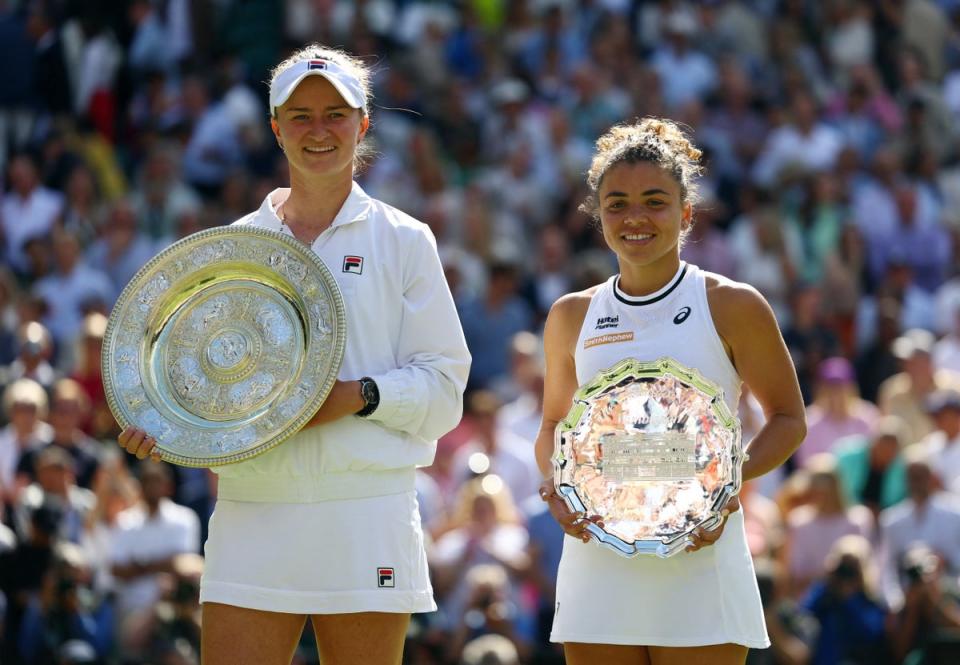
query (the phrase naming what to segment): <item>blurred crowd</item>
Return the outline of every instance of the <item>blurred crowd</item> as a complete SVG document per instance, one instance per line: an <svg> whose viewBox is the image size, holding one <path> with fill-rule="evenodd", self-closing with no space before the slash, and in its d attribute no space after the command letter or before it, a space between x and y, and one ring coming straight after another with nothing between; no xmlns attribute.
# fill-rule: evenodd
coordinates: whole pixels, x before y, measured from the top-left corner
<svg viewBox="0 0 960 665"><path fill-rule="evenodd" d="M785 467L743 487L743 507L773 648L750 653L751 665L960 663L960 102L960 3L956 0L435 0L0 0L0 172L0 392L0 663L189 665L199 663L198 585L206 527L217 492L212 473L120 456L100 377L99 354L109 311L130 277L163 247L195 231L229 223L253 209L288 176L267 124L268 68L305 42L320 41L369 58L376 71L370 157L359 181L369 193L425 221L433 229L474 360L463 423L439 442L436 463L420 473L418 487L439 612L414 617L405 656L409 663L470 665L563 662L548 636L562 535L539 500L532 443L539 428L543 378L540 328L557 296L604 280L617 269L595 225L578 210L594 140L611 124L648 114L685 122L706 157L695 227L682 252L685 260L756 286L773 305L796 365L808 408L809 437ZM746 394L740 414L747 439L764 416ZM295 662L316 662L310 634L305 634Z"/></svg>

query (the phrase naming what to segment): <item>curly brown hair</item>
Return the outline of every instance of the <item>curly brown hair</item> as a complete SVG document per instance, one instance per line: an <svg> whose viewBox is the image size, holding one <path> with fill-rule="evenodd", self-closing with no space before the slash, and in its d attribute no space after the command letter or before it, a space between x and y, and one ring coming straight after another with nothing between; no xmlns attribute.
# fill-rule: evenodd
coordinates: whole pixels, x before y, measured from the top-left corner
<svg viewBox="0 0 960 665"><path fill-rule="evenodd" d="M701 151L695 147L679 124L666 118L645 117L631 124L614 125L596 141L596 151L587 175L587 183L590 193L578 209L596 219L600 216L598 193L604 177L611 168L621 163L637 164L647 162L656 164L672 175L681 187L681 200L685 203L696 203L698 199L696 177L703 171L700 165Z"/></svg>

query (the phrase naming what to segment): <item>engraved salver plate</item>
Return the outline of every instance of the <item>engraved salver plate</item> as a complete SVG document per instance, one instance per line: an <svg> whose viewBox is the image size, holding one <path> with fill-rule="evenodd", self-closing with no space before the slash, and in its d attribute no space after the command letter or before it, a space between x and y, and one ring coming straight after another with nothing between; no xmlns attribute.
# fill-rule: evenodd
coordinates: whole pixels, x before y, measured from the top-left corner
<svg viewBox="0 0 960 665"><path fill-rule="evenodd" d="M343 300L331 272L309 247L282 233L253 227L230 226L201 231L171 245L146 264L123 290L110 316L102 351L103 381L109 406L121 426L135 425L156 438L161 458L180 465L201 467L221 465L251 458L272 448L300 429L316 412L334 385L344 352L346 324Z"/></svg>
<svg viewBox="0 0 960 665"><path fill-rule="evenodd" d="M602 516L604 528L591 523L587 528L597 541L623 555L652 554L667 558L685 548L689 534L699 527L710 529L720 524L723 505L740 490L743 458L739 422L724 400L721 388L698 373L667 357L650 362L627 359L602 372L578 390L568 416L558 424L555 435L554 474L556 488L571 510Z"/></svg>

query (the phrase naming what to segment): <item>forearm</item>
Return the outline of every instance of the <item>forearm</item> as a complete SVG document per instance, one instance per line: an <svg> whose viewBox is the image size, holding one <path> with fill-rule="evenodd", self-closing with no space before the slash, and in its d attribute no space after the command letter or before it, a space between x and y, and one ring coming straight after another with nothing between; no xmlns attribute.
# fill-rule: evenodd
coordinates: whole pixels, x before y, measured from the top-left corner
<svg viewBox="0 0 960 665"><path fill-rule="evenodd" d="M764 426L748 445L746 450L750 458L745 461L742 468L743 480L748 480L759 477L780 466L788 459L802 442L806 435L806 424L804 418L775 414L769 418Z"/></svg>
<svg viewBox="0 0 960 665"><path fill-rule="evenodd" d="M174 557L166 557L161 559L145 562L134 561L126 564L115 564L112 568L112 573L114 577L126 580L152 574L173 572Z"/></svg>
<svg viewBox="0 0 960 665"><path fill-rule="evenodd" d="M539 470L544 478L553 476L554 470L552 459L555 445L554 440L554 434L556 423L550 423L544 422L538 435L535 444L535 455Z"/></svg>
<svg viewBox="0 0 960 665"><path fill-rule="evenodd" d="M366 405L361 395L360 381L336 381L330 392L321 407L304 427L306 428L324 424L347 416L354 415Z"/></svg>

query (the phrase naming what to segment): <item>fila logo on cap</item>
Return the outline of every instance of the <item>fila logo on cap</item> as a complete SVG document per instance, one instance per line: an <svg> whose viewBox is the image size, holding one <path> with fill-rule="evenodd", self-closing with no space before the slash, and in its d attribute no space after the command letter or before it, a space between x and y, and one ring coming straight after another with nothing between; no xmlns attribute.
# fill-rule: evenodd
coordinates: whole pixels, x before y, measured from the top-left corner
<svg viewBox="0 0 960 665"><path fill-rule="evenodd" d="M378 569L378 586L381 588L395 588L394 568L389 568L382 567Z"/></svg>
<svg viewBox="0 0 960 665"><path fill-rule="evenodd" d="M327 61L320 59L308 60L308 70L327 69Z"/></svg>
<svg viewBox="0 0 960 665"><path fill-rule="evenodd" d="M349 255L344 257L342 272L347 273L362 274L364 257L356 256L351 256Z"/></svg>

